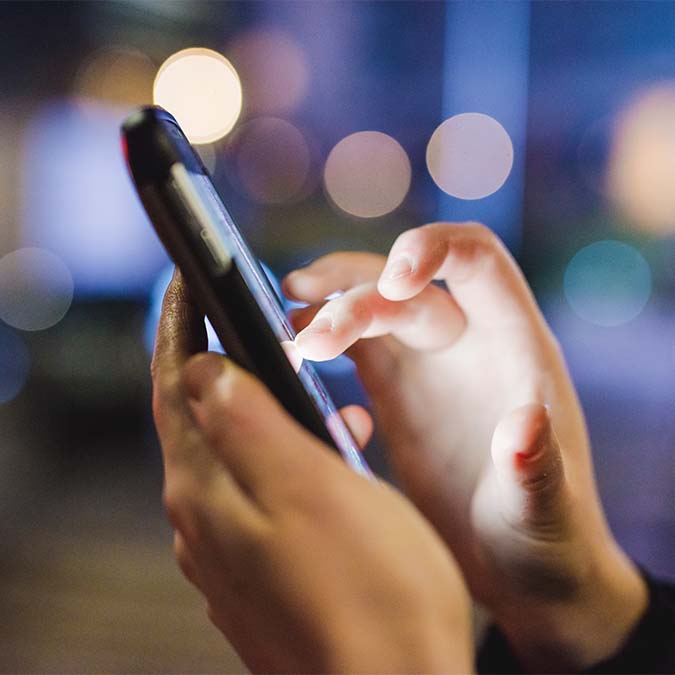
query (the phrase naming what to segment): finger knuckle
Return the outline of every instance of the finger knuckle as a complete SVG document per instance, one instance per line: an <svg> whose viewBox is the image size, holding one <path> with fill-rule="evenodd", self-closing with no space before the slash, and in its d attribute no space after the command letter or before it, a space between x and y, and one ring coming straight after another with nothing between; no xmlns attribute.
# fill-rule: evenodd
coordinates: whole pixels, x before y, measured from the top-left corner
<svg viewBox="0 0 675 675"><path fill-rule="evenodd" d="M501 240L497 234L489 227L482 223L475 221L471 221L462 225L469 234L469 239L474 245L474 251L484 254L493 254L499 252L504 248Z"/></svg>
<svg viewBox="0 0 675 675"><path fill-rule="evenodd" d="M348 310L351 317L358 323L366 323L370 321L372 317L372 310L373 298L368 296L358 295L353 298L349 304Z"/></svg>
<svg viewBox="0 0 675 675"><path fill-rule="evenodd" d="M491 228L484 224L478 221L469 221L462 224L463 228L470 233L471 237L484 244L493 246L497 245L500 240L499 238Z"/></svg>
<svg viewBox="0 0 675 675"><path fill-rule="evenodd" d="M463 239L459 256L466 266L459 280L469 280L479 273L484 273L488 270L498 267L503 259L505 250L498 236L488 227L480 223L472 223L464 225L468 228L469 236Z"/></svg>
<svg viewBox="0 0 675 675"><path fill-rule="evenodd" d="M553 479L551 472L545 469L522 479L522 485L529 495L541 496L552 487Z"/></svg>
<svg viewBox="0 0 675 675"><path fill-rule="evenodd" d="M558 454L533 474L522 479L522 486L526 491L531 501L535 501L540 507L546 507L552 500L556 500L561 497L564 480L564 473L561 459Z"/></svg>

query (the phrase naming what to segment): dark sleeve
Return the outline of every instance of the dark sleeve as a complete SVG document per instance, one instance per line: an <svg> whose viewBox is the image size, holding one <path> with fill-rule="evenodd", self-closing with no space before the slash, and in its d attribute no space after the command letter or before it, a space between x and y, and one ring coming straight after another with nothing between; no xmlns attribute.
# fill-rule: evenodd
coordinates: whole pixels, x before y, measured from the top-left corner
<svg viewBox="0 0 675 675"><path fill-rule="evenodd" d="M642 673L675 674L675 585L657 581L642 571L649 590L649 602L647 610L618 653L584 672L590 675L611 674L633 674ZM477 662L478 673L504 674L525 673L511 651L505 638L496 626L491 626L479 652Z"/></svg>

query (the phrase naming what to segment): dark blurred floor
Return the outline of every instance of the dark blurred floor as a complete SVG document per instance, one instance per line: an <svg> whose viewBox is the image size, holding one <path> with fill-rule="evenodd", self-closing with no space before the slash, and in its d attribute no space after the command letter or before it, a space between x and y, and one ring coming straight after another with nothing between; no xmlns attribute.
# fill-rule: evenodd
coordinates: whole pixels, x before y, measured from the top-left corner
<svg viewBox="0 0 675 675"><path fill-rule="evenodd" d="M3 500L2 547L0 551L0 671L7 673L123 673L246 672L241 663L206 616L204 599L182 578L172 556L172 533L161 512L160 497L161 471L158 464L132 465L121 452L120 464L92 475L73 475L71 479L23 474L22 487L12 492L14 508ZM12 480L11 466L5 461L4 480ZM0 416L0 429L6 429L5 420ZM99 449L91 446L92 455Z"/></svg>

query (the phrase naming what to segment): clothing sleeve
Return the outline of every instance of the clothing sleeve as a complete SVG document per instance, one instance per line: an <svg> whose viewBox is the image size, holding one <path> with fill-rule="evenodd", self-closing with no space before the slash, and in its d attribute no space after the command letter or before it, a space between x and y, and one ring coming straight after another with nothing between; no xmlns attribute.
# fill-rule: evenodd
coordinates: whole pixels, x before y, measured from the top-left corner
<svg viewBox="0 0 675 675"><path fill-rule="evenodd" d="M583 672L589 675L630 674L675 674L675 585L655 580L649 574L641 570L649 591L649 601L647 609L617 654ZM477 665L479 674L504 674L525 673L510 649L506 639L496 626L491 626L478 654Z"/></svg>

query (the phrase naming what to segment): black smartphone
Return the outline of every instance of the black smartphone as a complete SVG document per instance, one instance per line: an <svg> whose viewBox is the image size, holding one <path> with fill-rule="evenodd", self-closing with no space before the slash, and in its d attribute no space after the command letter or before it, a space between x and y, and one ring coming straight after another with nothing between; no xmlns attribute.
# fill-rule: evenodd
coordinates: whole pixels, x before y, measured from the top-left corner
<svg viewBox="0 0 675 675"><path fill-rule="evenodd" d="M324 387L311 365L305 361L293 365L284 347L291 345L295 335L278 297L256 258L251 252L215 189L207 170L171 114L159 107L145 107L131 114L121 126L123 150L133 182L152 224L169 255L180 269L195 299L210 321L226 353L239 365L258 377L297 421L323 441L337 450L354 470L368 477L372 475L356 444Z"/></svg>

